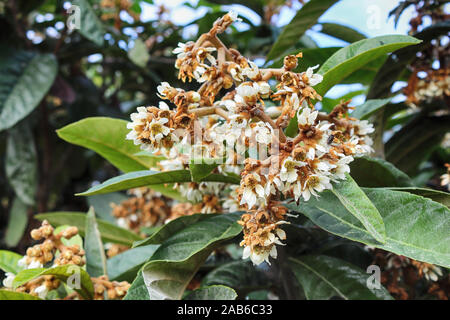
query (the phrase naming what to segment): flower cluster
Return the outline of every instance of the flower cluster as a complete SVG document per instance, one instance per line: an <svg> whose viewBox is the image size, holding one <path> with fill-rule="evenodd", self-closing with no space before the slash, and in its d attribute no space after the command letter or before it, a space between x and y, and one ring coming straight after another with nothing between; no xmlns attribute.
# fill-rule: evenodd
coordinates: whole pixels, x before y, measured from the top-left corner
<svg viewBox="0 0 450 320"><path fill-rule="evenodd" d="M31 237L35 240L44 240L41 244L37 244L27 249L26 254L23 258L18 261L18 267L21 269L28 269L41 268L45 265L53 261L53 266L72 264L82 266L86 263L84 250L80 248L78 244L66 245L65 242L78 234L78 229L75 227L68 227L61 231L55 234L54 229L45 219L39 228L31 231ZM59 286L59 281L53 276L42 276L32 280L21 286L16 289L17 292L26 292L44 299L50 290L55 289ZM15 276L13 273L7 273L3 283L6 288L12 289Z"/></svg>
<svg viewBox="0 0 450 320"><path fill-rule="evenodd" d="M235 13L231 12L216 21L210 31L204 34L195 42L181 43L172 52L177 55L175 66L179 71L178 76L183 82L195 80L200 84L197 91L185 91L164 82L158 87L158 96L168 102L161 102L159 107L139 107L137 113L132 114L127 137L142 148L157 154L163 154L167 159L158 163L161 171L187 169L191 160L199 158L225 159L212 173L241 176L240 185L236 186L216 182L178 183L174 186L191 204L176 204L177 217L184 209L186 214L246 210L240 222L244 228L244 257L250 257L255 264L277 257L276 245L280 245L286 236L280 226L286 222L287 212L280 204L280 200L292 198L296 201L307 201L345 178L350 169L349 164L355 157L372 152L370 134L375 130L369 122L351 117L349 101L340 103L328 114L315 109L315 103L323 98L313 88L323 80L320 74L314 73L318 66L311 67L302 72L295 72L302 54L285 56L282 68L261 68L240 54L237 50L226 47L218 37L230 24L238 19ZM295 133L286 136L287 126ZM268 100L271 106L266 108Z"/></svg>
<svg viewBox="0 0 450 320"><path fill-rule="evenodd" d="M111 282L106 275L104 275L97 278L91 278L94 285L94 300L118 300L123 299L131 285L125 281L120 282L114 281Z"/></svg>

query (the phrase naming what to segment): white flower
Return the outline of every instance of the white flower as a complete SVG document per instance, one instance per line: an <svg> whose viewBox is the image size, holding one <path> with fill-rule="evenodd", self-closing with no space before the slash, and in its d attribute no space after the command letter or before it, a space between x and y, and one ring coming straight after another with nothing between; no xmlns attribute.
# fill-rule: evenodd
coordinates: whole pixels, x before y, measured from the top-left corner
<svg viewBox="0 0 450 320"><path fill-rule="evenodd" d="M260 81L255 84L258 86L258 91L260 95L264 98L268 97L268 94L269 96L271 90L270 86L267 82L263 81Z"/></svg>
<svg viewBox="0 0 450 320"><path fill-rule="evenodd" d="M174 159L163 160L159 162L159 163L164 170L165 171L181 170L184 169L184 165L182 160L178 158L176 158Z"/></svg>
<svg viewBox="0 0 450 320"><path fill-rule="evenodd" d="M248 61L248 65L250 65L242 70L242 74L253 80L254 79L260 74L258 66L253 62L251 61Z"/></svg>
<svg viewBox="0 0 450 320"><path fill-rule="evenodd" d="M235 101L228 99L226 100L221 100L217 102L217 105L222 106L224 106L228 111L232 113L236 113L237 109L237 106Z"/></svg>
<svg viewBox="0 0 450 320"><path fill-rule="evenodd" d="M237 192L237 188L240 186L236 186L234 185L230 187L231 189L230 194L229 192L229 197L223 202L222 207L230 212L235 212L239 211L239 203L237 200L238 195Z"/></svg>
<svg viewBox="0 0 450 320"><path fill-rule="evenodd" d="M39 298L44 299L45 299L49 291L49 290L45 284L42 285L34 289L34 291L38 296Z"/></svg>
<svg viewBox="0 0 450 320"><path fill-rule="evenodd" d="M360 135L366 135L374 132L375 130L373 126L374 125L370 123L366 120L361 120L363 121L357 120L356 121L352 121L352 122L357 129L357 134Z"/></svg>
<svg viewBox="0 0 450 320"><path fill-rule="evenodd" d="M204 67L199 65L200 66L197 66L193 73L194 74L194 78L200 83L204 82L208 80L206 74L205 75L206 70Z"/></svg>
<svg viewBox="0 0 450 320"><path fill-rule="evenodd" d="M18 259L17 265L21 268L25 268L23 269L27 268L28 264L26 263L27 257L28 256L24 256L24 257L19 260Z"/></svg>
<svg viewBox="0 0 450 320"><path fill-rule="evenodd" d="M28 266L27 269L42 268L43 266L44 265L40 262L36 260L32 260Z"/></svg>
<svg viewBox="0 0 450 320"><path fill-rule="evenodd" d="M240 205L247 203L249 210L257 203L257 200L261 200L265 201L265 190L261 183L261 177L256 173L251 173L245 177L242 181L241 186L243 183L243 193Z"/></svg>
<svg viewBox="0 0 450 320"><path fill-rule="evenodd" d="M280 107L275 106L271 106L265 110L266 114L272 118L274 118L280 116L281 112Z"/></svg>
<svg viewBox="0 0 450 320"><path fill-rule="evenodd" d="M167 90L171 89L172 88L168 82L162 82L161 84L157 86L157 91L158 91L160 96L165 97L166 95Z"/></svg>
<svg viewBox="0 0 450 320"><path fill-rule="evenodd" d="M233 79L239 82L242 82L244 79L242 72L242 71L239 65L235 64L234 64L232 68L229 69L231 75Z"/></svg>
<svg viewBox="0 0 450 320"><path fill-rule="evenodd" d="M254 124L251 124L251 126L246 128L245 132L245 136L250 137L251 137L254 133L256 142L261 144L265 144L267 145L271 143L273 130L271 126L262 121L261 121Z"/></svg>
<svg viewBox="0 0 450 320"><path fill-rule="evenodd" d="M304 162L294 160L293 158L289 156L283 162L280 172L280 177L281 181L285 181L289 183L295 182L298 178L297 169L307 164Z"/></svg>
<svg viewBox="0 0 450 320"><path fill-rule="evenodd" d="M7 272L5 274L6 278L3 281L3 286L7 288L12 288L13 286L13 282L15 278L15 275L13 273Z"/></svg>
<svg viewBox="0 0 450 320"><path fill-rule="evenodd" d="M309 107L305 107L305 108L299 110L298 123L301 125L313 125L317 117L318 113L318 111L311 112L311 110ZM302 110L302 111L300 114L300 110Z"/></svg>
<svg viewBox="0 0 450 320"><path fill-rule="evenodd" d="M242 19L238 18L238 16L237 12L236 12L232 10L230 10L227 14L233 22L236 21L242 21Z"/></svg>
<svg viewBox="0 0 450 320"><path fill-rule="evenodd" d="M441 268L437 266L433 265L431 265L429 269L426 265L423 269L423 272L425 276L426 279L429 280L434 281L434 282L438 280L438 277L443 275Z"/></svg>
<svg viewBox="0 0 450 320"><path fill-rule="evenodd" d="M354 160L352 156L345 156L341 155L344 156L338 160L336 164L336 166L333 171L333 178L345 180L346 178L345 173L349 173L351 168L347 165Z"/></svg>
<svg viewBox="0 0 450 320"><path fill-rule="evenodd" d="M186 56L186 44L179 42L178 45L179 46L172 51L173 54L177 54L177 58L180 59L184 59Z"/></svg>
<svg viewBox="0 0 450 320"><path fill-rule="evenodd" d="M252 101L257 99L259 91L259 88L257 84L249 85L248 83L244 83L240 85L236 88L236 90L235 101L239 103L244 103L248 100Z"/></svg>
<svg viewBox="0 0 450 320"><path fill-rule="evenodd" d="M315 65L317 66L307 68L306 75L308 77L310 86L314 86L323 81L323 76L319 74L314 74L313 71L319 67L319 65Z"/></svg>
<svg viewBox="0 0 450 320"><path fill-rule="evenodd" d="M159 143L161 139L170 134L170 130L171 129L164 125L169 121L167 118L161 118L157 120L156 119L152 119L152 120L148 126L149 126L150 133L154 140Z"/></svg>
<svg viewBox="0 0 450 320"><path fill-rule="evenodd" d="M306 180L301 193L305 201L309 201L311 194L317 197L317 192L321 192L326 189L332 189L332 184L331 186L330 180L327 176L320 174L314 174L309 176L307 180Z"/></svg>
<svg viewBox="0 0 450 320"><path fill-rule="evenodd" d="M447 187L450 192L450 175L449 173L445 173L447 174L444 174L440 176L441 180L441 186L447 186Z"/></svg>

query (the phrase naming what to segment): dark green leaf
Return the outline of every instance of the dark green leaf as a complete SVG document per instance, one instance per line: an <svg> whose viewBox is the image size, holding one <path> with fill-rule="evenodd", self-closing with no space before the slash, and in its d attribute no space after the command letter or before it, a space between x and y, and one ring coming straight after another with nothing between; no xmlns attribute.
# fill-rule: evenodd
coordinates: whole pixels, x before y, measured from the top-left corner
<svg viewBox="0 0 450 320"><path fill-rule="evenodd" d="M192 181L199 182L203 179L210 175L212 171L216 168L221 164L225 163L224 159L222 158L218 159L214 158L210 159L206 158L200 158L198 159L191 159L189 165L189 169L191 173Z"/></svg>
<svg viewBox="0 0 450 320"><path fill-rule="evenodd" d="M365 156L361 157L356 157L353 162L350 163L350 174L360 187L409 187L414 185L411 180L407 175L385 160Z"/></svg>
<svg viewBox="0 0 450 320"><path fill-rule="evenodd" d="M347 210L357 218L377 241L384 243L386 239L385 227L381 216L377 209L365 194L359 187L349 174L346 174L346 180L341 181L333 186L332 192L337 196L341 203L345 206Z"/></svg>
<svg viewBox="0 0 450 320"><path fill-rule="evenodd" d="M303 213L317 225L329 232L351 240L360 242L418 260L447 267L450 267L450 211L447 207L428 199L405 192L395 191L382 188L363 188L364 192L375 205L383 218L386 230L386 243L382 244L374 240L359 221L342 205L337 197L330 191L322 192L320 197L298 205L288 203L287 208Z"/></svg>
<svg viewBox="0 0 450 320"><path fill-rule="evenodd" d="M287 26L285 26L282 32L271 49L267 56L267 60L272 60L281 56L286 50L295 45L303 34L311 27L315 24L321 15L337 2L337 0L311 0L301 8Z"/></svg>
<svg viewBox="0 0 450 320"><path fill-rule="evenodd" d="M8 224L5 235L5 242L8 247L14 247L18 244L24 233L26 229L28 222L28 218L27 207L20 199L16 197L13 202L10 213Z"/></svg>
<svg viewBox="0 0 450 320"><path fill-rule="evenodd" d="M56 75L58 67L57 61L54 55L50 54L34 54L29 52L21 51L16 52L2 47L2 53L0 53L0 130L9 129L29 114L35 109L52 85Z"/></svg>
<svg viewBox="0 0 450 320"><path fill-rule="evenodd" d="M27 205L34 205L35 201L35 196L37 185L37 156L34 141L34 137L27 122L21 122L9 130L8 131L8 135L5 162L5 171L9 183L13 188L17 196Z"/></svg>
<svg viewBox="0 0 450 320"><path fill-rule="evenodd" d="M388 99L375 99L367 100L361 105L357 106L350 116L359 119L367 119L373 114L385 106L389 103L391 99L387 98Z"/></svg>
<svg viewBox="0 0 450 320"><path fill-rule="evenodd" d="M132 282L131 286L128 290L126 295L123 300L150 300L149 292L148 291L143 278L142 271L139 271L137 276L133 282Z"/></svg>
<svg viewBox="0 0 450 320"><path fill-rule="evenodd" d="M86 270L90 276L94 277L98 277L103 275L107 275L106 262L106 258L100 232L98 226L93 207L91 207L88 212L86 216L85 231L85 237L84 237L86 257Z"/></svg>
<svg viewBox="0 0 450 320"><path fill-rule="evenodd" d="M110 280L125 281L132 282L137 275L139 270L146 261L150 259L150 258L159 246L160 245L149 245L131 249L117 255L107 260L107 265L108 275Z"/></svg>
<svg viewBox="0 0 450 320"><path fill-rule="evenodd" d="M184 182L192 182L191 174L189 170L179 170L160 172L158 171L144 170L142 171L132 172L115 177L95 186L84 192L76 195L83 196L100 194L140 187L144 186L159 185L167 183ZM228 183L239 184L239 179L231 176L226 176L218 174L211 174L201 180L204 181L221 182Z"/></svg>
<svg viewBox="0 0 450 320"><path fill-rule="evenodd" d="M450 208L450 193L431 189L424 188L408 187L397 187L393 188L388 189L407 192L430 199L434 201L442 204Z"/></svg>
<svg viewBox="0 0 450 320"><path fill-rule="evenodd" d="M219 285L213 285L215 286L210 286L197 289L189 293L183 300L235 300L237 296L236 292L231 288L225 286Z"/></svg>
<svg viewBox="0 0 450 320"><path fill-rule="evenodd" d="M338 297L347 300L393 300L387 290L379 284L380 288L369 289L368 284L368 278L372 275L365 272L357 267L338 259L326 256L304 256L297 258L289 258L290 265L297 279L302 286L308 300L325 300L334 297Z"/></svg>
<svg viewBox="0 0 450 320"><path fill-rule="evenodd" d="M336 38L347 42L352 43L366 38L366 36L354 29L350 27L344 25L333 23L321 23L322 28L320 32Z"/></svg>
<svg viewBox="0 0 450 320"><path fill-rule="evenodd" d="M150 299L154 300L167 299L181 299L181 298L186 287L200 266L214 249L221 243L226 240L234 237L241 232L241 226L236 223L240 215L239 213L217 215L193 224L175 234L164 242L156 251L149 262L145 264L142 270L145 283L149 292Z"/></svg>
<svg viewBox="0 0 450 320"><path fill-rule="evenodd" d="M104 39L104 35L105 31L100 20L96 15L88 0L73 0L72 3L74 5L79 6L80 21L79 29L75 29L81 34L88 39L100 46L103 45ZM74 21L75 23L76 17L72 15L71 17L75 18Z"/></svg>

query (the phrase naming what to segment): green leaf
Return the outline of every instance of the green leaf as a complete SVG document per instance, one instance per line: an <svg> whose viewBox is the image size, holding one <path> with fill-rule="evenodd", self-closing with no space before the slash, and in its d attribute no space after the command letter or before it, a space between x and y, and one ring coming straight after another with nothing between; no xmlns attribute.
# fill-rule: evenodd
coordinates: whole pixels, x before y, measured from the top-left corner
<svg viewBox="0 0 450 320"><path fill-rule="evenodd" d="M244 296L248 293L254 291L270 287L272 283L261 269L256 268L251 261L245 261L241 260L239 261L235 261L228 263L222 265L210 272L202 279L202 286L220 285L224 285L232 288L238 292L239 296Z"/></svg>
<svg viewBox="0 0 450 320"><path fill-rule="evenodd" d="M349 115L352 117L357 118L362 120L367 119L373 114L385 106L390 102L391 98L386 98L388 99L375 99L367 100L361 105L357 106L355 110Z"/></svg>
<svg viewBox="0 0 450 320"><path fill-rule="evenodd" d="M35 196L37 185L37 156L34 141L34 136L32 133L28 122L22 122L12 127L8 132L7 144L5 162L5 171L9 183L13 188L17 196L27 205L35 205Z"/></svg>
<svg viewBox="0 0 450 320"><path fill-rule="evenodd" d="M0 300L42 300L40 298L27 293L17 292L13 291L5 290L0 289Z"/></svg>
<svg viewBox="0 0 450 320"><path fill-rule="evenodd" d="M19 268L18 263L19 260L22 259L22 256L12 251L0 250L0 269L4 271L5 272L9 272L15 274L19 272L21 268Z"/></svg>
<svg viewBox="0 0 450 320"><path fill-rule="evenodd" d="M225 163L224 158L219 159L215 158L210 159L208 158L200 158L196 159L191 159L189 165L189 169L191 173L192 181L199 182L203 179L210 175L212 171L218 167L221 164Z"/></svg>
<svg viewBox="0 0 450 320"><path fill-rule="evenodd" d="M57 61L54 55L50 54L36 54L24 51L15 51L2 47L2 53L0 53L0 131L6 129L10 128L23 119L35 109L52 85L56 75L58 67Z"/></svg>
<svg viewBox="0 0 450 320"><path fill-rule="evenodd" d="M148 50L144 42L139 38L137 38L134 42L134 46L128 52L128 56L131 61L138 66L142 68L144 68L147 64L150 58L150 56L148 52Z"/></svg>
<svg viewBox="0 0 450 320"><path fill-rule="evenodd" d="M338 198L348 211L356 217L376 240L383 243L386 241L386 235L385 228L382 217L374 205L360 188L349 174L346 174L346 180L340 182L334 185L332 191Z"/></svg>
<svg viewBox="0 0 450 320"><path fill-rule="evenodd" d="M395 167L395 166L388 162L379 158L373 158L365 156L361 157L356 157L353 162L350 163L350 174L360 187L410 187L414 185L411 180L406 174Z"/></svg>
<svg viewBox="0 0 450 320"><path fill-rule="evenodd" d="M409 36L399 35L390 35L386 36L381 36L369 39L361 40L341 49L331 56L321 67L318 73L323 75L324 78L322 82L315 86L315 90L322 96L332 87L340 82L352 73L373 60L388 53L409 45L420 43L421 41Z"/></svg>
<svg viewBox="0 0 450 320"><path fill-rule="evenodd" d="M205 219L218 215L216 214L195 214L187 216L183 216L170 221L166 224L163 225L160 229L155 232L149 237L143 240L135 242L132 247L146 246L152 244L160 244L162 243L174 234L182 230L188 226Z"/></svg>
<svg viewBox="0 0 450 320"><path fill-rule="evenodd" d="M149 262L145 264L142 270L145 283L149 292L150 299L154 300L169 299L180 300L186 287L200 266L217 246L224 241L233 238L241 232L241 226L235 222L240 218L240 213L232 213L214 216L193 224L178 232L162 243L162 244L156 251Z"/></svg>
<svg viewBox="0 0 450 320"><path fill-rule="evenodd" d="M98 217L103 220L110 222L114 224L115 223L115 219L112 214L112 210L111 203L118 204L129 198L125 194L118 192L100 195L96 195L87 197L88 204L93 207Z"/></svg>
<svg viewBox="0 0 450 320"><path fill-rule="evenodd" d="M16 288L40 276L48 275L52 275L64 282L68 284L73 285L73 289L79 293L83 298L88 299L93 299L94 288L90 277L88 273L82 268L72 264L68 265L58 266L46 269L45 268L27 269L22 271L17 274L13 282L13 287Z"/></svg>
<svg viewBox="0 0 450 320"><path fill-rule="evenodd" d="M282 55L286 50L295 45L303 34L311 27L315 24L321 15L337 2L337 0L312 0L303 5L301 9L296 14L289 24L285 26L280 35L271 49L267 56L267 61L276 59Z"/></svg>
<svg viewBox="0 0 450 320"><path fill-rule="evenodd" d="M412 60L416 58L416 53L422 50L429 45L431 40L437 38L442 35L447 35L450 30L450 21L447 20L433 25L414 35L416 39L424 40L419 44L401 49L391 54L379 70L372 83L367 98L369 99L386 97L390 95L392 86L400 77L404 72L408 64L410 64Z"/></svg>
<svg viewBox="0 0 450 320"><path fill-rule="evenodd" d="M386 230L386 243L382 244L374 240L359 221L342 205L337 197L330 191L322 192L318 199L312 199L300 205L288 204L288 208L304 214L315 224L329 232L351 240L360 242L417 260L439 265L450 268L450 211L447 207L428 199L408 193L380 188L363 188L364 192L375 205L383 218Z"/></svg>
<svg viewBox="0 0 450 320"><path fill-rule="evenodd" d="M287 137L291 137L292 138L296 136L298 132L298 121L297 112L291 120L290 120L288 125L286 128L285 133Z"/></svg>
<svg viewBox="0 0 450 320"><path fill-rule="evenodd" d="M73 0L72 4L80 7L79 13L80 15L80 20L79 29L75 29L86 38L92 41L98 45L102 46L104 42L104 37L105 31L102 24L100 20L96 15L93 9L87 0ZM74 23L76 18L75 18Z"/></svg>
<svg viewBox="0 0 450 320"><path fill-rule="evenodd" d="M103 275L107 275L106 262L106 258L101 236L95 216L94 210L91 206L86 216L85 230L85 235L84 239L85 243L86 261L86 270L90 276L94 277L98 277Z"/></svg>
<svg viewBox="0 0 450 320"><path fill-rule="evenodd" d="M204 287L195 290L186 295L183 300L235 300L237 296L236 292L231 288L225 286L219 285Z"/></svg>
<svg viewBox="0 0 450 320"><path fill-rule="evenodd" d="M344 25L333 23L321 23L322 28L320 32L325 34L347 42L351 43L362 40L366 38L366 36L354 29L350 27Z"/></svg>
<svg viewBox="0 0 450 320"><path fill-rule="evenodd" d="M388 188L392 190L408 192L416 195L431 199L432 200L446 206L450 209L450 193L437 190L429 189L425 188L409 187L397 187L393 188Z"/></svg>
<svg viewBox="0 0 450 320"><path fill-rule="evenodd" d="M96 219L101 236L103 241L127 245L131 246L133 242L142 239L139 235L128 230L121 228L110 223L99 219ZM85 234L85 224L86 214L79 212L53 212L51 213L43 213L35 215L35 218L41 221L46 219L51 224L55 226L66 225L76 226L83 237Z"/></svg>
<svg viewBox="0 0 450 320"><path fill-rule="evenodd" d="M8 247L14 247L18 244L24 233L26 229L28 222L28 218L27 207L20 199L16 197L13 202L10 213L8 224L5 235L5 242Z"/></svg>
<svg viewBox="0 0 450 320"><path fill-rule="evenodd" d="M385 145L386 155L386 159L400 169L411 176L416 173L421 163L429 157L433 150L439 147L446 132L450 131L450 116L434 116L432 117L418 117L404 126L389 139Z"/></svg>
<svg viewBox="0 0 450 320"><path fill-rule="evenodd" d="M84 192L75 195L82 196L101 194L145 186L160 185L165 183L186 182L192 182L191 174L189 170L179 170L160 172L159 171L143 170L144 171L131 172L112 178L98 185L92 187ZM239 184L239 179L232 176L226 176L218 174L211 174L200 181L220 182L227 183Z"/></svg>
<svg viewBox="0 0 450 320"><path fill-rule="evenodd" d="M160 245L149 245L131 249L121 253L107 260L107 265L108 275L110 280L126 281L132 282L137 275L139 270L145 262L147 262L154 253L159 246Z"/></svg>
<svg viewBox="0 0 450 320"><path fill-rule="evenodd" d="M289 263L297 279L300 283L308 300L326 300L334 297L338 297L347 300L393 300L386 289L380 284L380 289L369 289L368 284L368 278L372 275L367 273L355 266L342 260L326 256L302 256L298 258L289 258Z"/></svg>
<svg viewBox="0 0 450 320"><path fill-rule="evenodd" d="M126 295L123 300L150 300L149 292L148 291L143 278L142 271L139 271L137 276L133 282L128 290Z"/></svg>
<svg viewBox="0 0 450 320"><path fill-rule="evenodd" d="M56 131L58 136L67 142L81 146L92 150L99 154L120 170L127 172L148 169L154 166L162 157L154 157L143 155L136 155L140 150L139 146L134 145L132 141L125 139L129 129L126 129L127 121L123 120L104 117L91 117L79 121L66 126Z"/></svg>

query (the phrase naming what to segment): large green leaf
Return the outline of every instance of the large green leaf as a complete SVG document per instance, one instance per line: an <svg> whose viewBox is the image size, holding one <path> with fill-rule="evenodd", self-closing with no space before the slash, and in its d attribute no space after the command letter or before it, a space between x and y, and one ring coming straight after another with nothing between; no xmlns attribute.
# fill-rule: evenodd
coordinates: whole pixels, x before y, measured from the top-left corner
<svg viewBox="0 0 450 320"><path fill-rule="evenodd" d="M180 300L186 287L200 266L217 246L224 241L234 237L241 232L241 226L236 223L240 215L239 213L217 215L193 224L178 232L162 243L153 255L150 261L145 264L142 270L145 283L151 300L170 299Z"/></svg>
<svg viewBox="0 0 450 320"><path fill-rule="evenodd" d="M36 54L24 51L16 51L2 47L0 55L0 131L12 127L35 109L52 85L56 75L58 67L57 61L54 55L50 54Z"/></svg>
<svg viewBox="0 0 450 320"><path fill-rule="evenodd" d="M0 250L0 270L2 270L5 272L9 272L15 274L17 274L20 270L19 265L18 267L18 262L22 257L22 256L12 251Z"/></svg>
<svg viewBox="0 0 450 320"><path fill-rule="evenodd" d="M74 5L79 6L80 22L78 32L88 39L100 46L103 45L105 31L100 20L97 16L90 4L88 0L73 0L72 3Z"/></svg>
<svg viewBox="0 0 450 320"><path fill-rule="evenodd" d="M192 181L199 182L204 179L211 174L211 172L215 169L221 164L225 163L225 158L199 158L197 159L191 159L189 165L189 169L191 173Z"/></svg>
<svg viewBox="0 0 450 320"><path fill-rule="evenodd" d="M163 225L160 229L155 232L149 237L145 239L140 241L136 241L133 245L133 247L146 246L152 244L160 244L170 237L174 234L180 231L190 225L203 220L212 217L218 214L194 214L187 216L183 216L170 221L168 223Z"/></svg>
<svg viewBox="0 0 450 320"><path fill-rule="evenodd" d="M5 171L9 183L13 188L17 196L21 199L23 203L30 205L34 205L35 201L35 196L37 185L37 156L34 141L34 136L32 133L28 122L23 122L16 125L8 131L8 135L5 162Z"/></svg>
<svg viewBox="0 0 450 320"><path fill-rule="evenodd" d="M146 261L148 261L153 254L160 245L148 245L146 246L131 249L117 255L107 260L107 265L108 275L110 280L125 281L132 282L137 275L139 270Z"/></svg>
<svg viewBox="0 0 450 320"><path fill-rule="evenodd" d="M439 147L446 132L450 131L450 116L434 116L430 117L418 117L404 126L389 139L385 145L386 155L386 159L391 162L397 167L411 176L417 173L420 164L429 157L433 150Z"/></svg>
<svg viewBox="0 0 450 320"><path fill-rule="evenodd" d="M369 289L367 283L370 275L357 267L342 260L326 256L302 256L298 258L289 258L290 265L297 279L300 283L308 300L326 300L334 297L338 297L347 300L391 300L393 299L389 294L387 290L379 284L380 288Z"/></svg>
<svg viewBox="0 0 450 320"><path fill-rule="evenodd" d="M355 110L351 113L351 117L354 117L360 119L367 119L373 114L385 106L389 103L391 99L389 98L385 98L387 99L371 99L366 101L361 105L357 106Z"/></svg>
<svg viewBox="0 0 450 320"><path fill-rule="evenodd" d="M320 16L334 4L338 1L336 0L311 0L302 7L296 14L289 24L285 26L283 30L273 46L267 56L267 60L272 60L281 56L284 52L297 43L302 35L311 27L316 23Z"/></svg>
<svg viewBox="0 0 450 320"><path fill-rule="evenodd" d="M351 214L353 214L364 226L369 233L378 241L384 243L386 240L386 235L385 228L382 217L374 205L360 188L349 174L346 174L346 180L340 182L334 185L332 191Z"/></svg>
<svg viewBox="0 0 450 320"><path fill-rule="evenodd" d="M66 141L92 150L99 154L119 169L126 172L148 169L154 166L162 158L158 157L138 154L140 150L139 146L134 145L132 141L124 139L129 131L126 127L127 122L124 120L105 117L91 117L79 121L66 126L57 131L58 136Z"/></svg>
<svg viewBox="0 0 450 320"><path fill-rule="evenodd" d="M231 288L221 285L215 285L213 286L203 287L195 290L186 295L183 300L235 300L237 296L236 292Z"/></svg>
<svg viewBox="0 0 450 320"><path fill-rule="evenodd" d="M103 275L107 275L106 258L104 249L100 233L95 215L94 209L91 207L86 215L85 232L84 240L85 244L84 248L86 253L86 270L90 276L94 277L98 277Z"/></svg>
<svg viewBox="0 0 450 320"><path fill-rule="evenodd" d="M0 300L42 300L38 297L34 296L30 294L12 291L6 290L0 290Z"/></svg>
<svg viewBox="0 0 450 320"><path fill-rule="evenodd" d="M396 168L395 166L388 162L379 158L373 158L365 156L361 157L356 157L353 162L350 163L350 174L360 187L409 187L413 186L411 179L403 172Z"/></svg>
<svg viewBox="0 0 450 320"><path fill-rule="evenodd" d="M103 241L127 245L131 246L133 242L141 239L141 237L135 233L125 229L121 228L110 223L99 219L96 219L101 236ZM39 220L47 220L51 224L56 226L67 225L76 226L83 237L86 231L85 226L86 213L76 212L53 212L51 213L44 213L38 214L34 217Z"/></svg>
<svg viewBox="0 0 450 320"><path fill-rule="evenodd" d="M397 187L393 188L388 189L407 192L430 199L436 202L438 202L450 208L450 193L431 189L424 188L410 187Z"/></svg>
<svg viewBox="0 0 450 320"><path fill-rule="evenodd" d="M28 216L27 207L20 199L16 197L13 202L10 212L8 224L5 235L5 242L8 247L14 247L18 244L24 233L26 229L28 222Z"/></svg>
<svg viewBox="0 0 450 320"><path fill-rule="evenodd" d="M92 187L88 190L82 193L76 195L83 196L101 194L145 186L160 185L165 183L186 182L192 182L191 172L188 170L179 170L160 172L158 171L145 170L141 171L131 172L110 179L98 185ZM232 176L226 176L218 174L210 174L205 178L200 180L203 181L219 182L228 183L239 184L239 179Z"/></svg>
<svg viewBox="0 0 450 320"><path fill-rule="evenodd" d="M381 36L369 39L361 40L341 49L331 56L320 68L318 73L323 75L324 79L315 88L318 93L323 96L330 88L339 83L348 76L371 61L390 52L394 51L403 47L419 43L421 41L409 36L399 35L390 35L386 36Z"/></svg>
<svg viewBox="0 0 450 320"><path fill-rule="evenodd" d="M206 286L217 285L224 285L232 288L238 292L239 296L244 296L248 293L254 291L270 287L272 283L267 276L262 270L255 267L251 261L245 261L241 260L239 261L235 261L228 263L222 265L208 273L202 281L202 285Z"/></svg>
<svg viewBox="0 0 450 320"><path fill-rule="evenodd" d="M354 29L350 27L343 25L335 23L321 23L322 28L321 28L320 32L336 38L347 42L351 43L362 40L366 38L366 36Z"/></svg>
<svg viewBox="0 0 450 320"><path fill-rule="evenodd" d="M145 284L141 269L139 271L137 276L135 279L128 290L126 295L123 300L150 300L149 293Z"/></svg>
<svg viewBox="0 0 450 320"><path fill-rule="evenodd" d="M408 193L380 188L363 188L364 192L375 205L383 218L386 230L386 243L382 244L374 240L359 221L342 205L337 197L330 191L322 192L320 198L312 199L299 205L290 204L286 207L304 214L320 227L332 233L348 239L360 242L418 260L447 267L450 267L450 210L446 207L429 199Z"/></svg>
<svg viewBox="0 0 450 320"><path fill-rule="evenodd" d="M401 49L390 55L378 72L371 85L368 95L368 99L380 98L384 98L390 95L392 86L406 70L406 66L416 57L416 53L428 46L431 40L437 38L442 35L447 35L450 30L450 21L446 21L437 23L424 29L423 31L414 35L417 39L423 40L423 42L419 44Z"/></svg>
<svg viewBox="0 0 450 320"><path fill-rule="evenodd" d="M46 269L45 268L27 269L22 271L17 274L13 282L14 289L40 276L48 275L52 275L54 276L63 282L74 285L73 289L79 293L83 298L88 299L93 299L94 288L90 277L88 273L82 268L72 264L66 265L58 266ZM81 286L77 287L78 283Z"/></svg>

